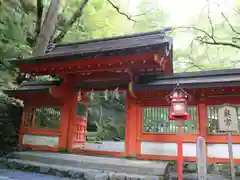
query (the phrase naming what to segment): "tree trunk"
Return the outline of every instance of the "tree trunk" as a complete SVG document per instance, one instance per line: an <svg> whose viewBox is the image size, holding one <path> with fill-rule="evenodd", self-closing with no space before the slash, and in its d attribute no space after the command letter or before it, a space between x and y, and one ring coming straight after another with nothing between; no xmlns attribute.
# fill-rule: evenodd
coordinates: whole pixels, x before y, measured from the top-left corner
<svg viewBox="0 0 240 180"><path fill-rule="evenodd" d="M51 38L55 32L56 27L57 23L58 12L60 7L60 0L51 0L51 2L49 6L48 11L45 17L44 21L42 25L41 30L38 37L36 46L33 51L33 55L36 56L42 55L46 53L45 52L51 39Z"/></svg>

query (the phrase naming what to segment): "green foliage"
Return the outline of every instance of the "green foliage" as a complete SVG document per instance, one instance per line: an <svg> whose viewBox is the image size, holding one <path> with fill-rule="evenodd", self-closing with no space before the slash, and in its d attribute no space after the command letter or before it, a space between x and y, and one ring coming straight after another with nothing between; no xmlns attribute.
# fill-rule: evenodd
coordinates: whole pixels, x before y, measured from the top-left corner
<svg viewBox="0 0 240 180"><path fill-rule="evenodd" d="M60 123L59 124L60 116L60 109L58 108L37 108L36 111L36 115L35 113L36 119L36 127L39 128L57 129L59 129Z"/></svg>
<svg viewBox="0 0 240 180"><path fill-rule="evenodd" d="M96 124L97 129L97 133L96 136L97 140L104 140L107 136L109 132L106 128L105 130L106 125L106 121L105 121L101 118L100 120L95 122Z"/></svg>
<svg viewBox="0 0 240 180"><path fill-rule="evenodd" d="M62 149L59 149L58 152L63 153L68 153L68 149L66 148Z"/></svg>
<svg viewBox="0 0 240 180"><path fill-rule="evenodd" d="M11 98L4 94L0 92L0 105L4 105L11 104L16 106L21 107L23 106L23 102L14 98Z"/></svg>
<svg viewBox="0 0 240 180"><path fill-rule="evenodd" d="M161 29L167 22L167 18L168 13L163 10L158 4L158 1L140 0L142 1L139 1L138 9L139 13L138 11L139 16L134 17L138 21L134 24L133 28L133 31L136 32L143 32L157 30Z"/></svg>
<svg viewBox="0 0 240 180"><path fill-rule="evenodd" d="M31 52L31 48L28 46L26 41L27 37L27 31L30 27L32 20L29 16L24 13L21 9L14 9L7 6L6 4L2 3L0 7L0 54L1 58L18 57L18 56L29 55Z"/></svg>
<svg viewBox="0 0 240 180"><path fill-rule="evenodd" d="M16 76L16 71L14 71L12 67L5 61L2 59L13 57L17 57L25 55L29 55L31 53L31 49L27 44L26 40L27 36L27 29L29 29L30 28L31 18L22 11L21 9L17 8L15 9L10 7L6 4L3 1L0 5L0 86L3 87L10 88L8 87L13 87L13 83Z"/></svg>
<svg viewBox="0 0 240 180"><path fill-rule="evenodd" d="M95 137L99 140L106 140L119 139L124 139L125 135L125 124L126 120L125 103L125 98L124 93L120 93L119 100L116 100L112 92L108 92L108 99L103 98L107 95L103 92L99 92L95 93L94 98L90 103L88 109L88 125L87 130L92 132L96 131ZM88 135L88 140L91 139L91 134Z"/></svg>
<svg viewBox="0 0 240 180"><path fill-rule="evenodd" d="M205 70L224 69L239 68L239 56L240 52L239 49L229 46L213 45L201 43L196 39L200 37L205 37L204 40L213 41L203 32L205 31L211 36L213 31L213 38L219 42L233 43L234 44L240 45L239 40L235 42L231 41L233 37L239 37L239 35L232 30L231 25L236 31L240 32L240 28L239 24L240 20L240 11L236 9L238 5L234 6L233 9L227 9L223 11L220 3L219 8L217 4L213 3L208 6L205 7L197 17L193 17L191 21L187 26L196 27L202 31L196 30L181 29L172 34L175 40L174 63L175 71L179 72L186 71L198 71ZM215 14L210 10L215 8ZM225 16L227 20L223 17ZM229 22L228 24L227 19Z"/></svg>
<svg viewBox="0 0 240 180"><path fill-rule="evenodd" d="M146 0L134 1L123 0L119 1L110 0L119 8L119 11L127 15L120 14L107 0L90 0L83 11L83 15L79 18L68 31L62 42L67 42L82 41L90 39L109 37L138 32L145 32L160 29L168 24L170 13L161 6L159 0L153 1ZM204 35L203 32L186 30L173 32L171 35L174 39L174 69L176 72L189 71L193 71L240 67L239 54L239 49L223 46L213 46L199 43L199 41L192 41L197 38ZM36 1L26 1L29 7L24 9L20 2L16 0L11 2L2 0L0 6L0 58L7 58L25 56L29 56L32 52L32 48L28 41L34 34L36 23ZM231 28L228 23L223 17L220 10L217 16L210 12L209 14L206 6L203 11L199 8L199 14L193 18L186 26L194 26L207 32L211 33L212 28L209 21L209 16L211 16L215 36L217 40L232 43L232 37L239 37ZM70 0L72 1L62 0L59 14L61 12L61 23L53 37L57 36L61 30L64 23L71 19L73 15L79 7L83 0ZM8 87L12 85L16 76L16 72L8 69L12 68L7 65L4 60L0 62L0 86ZM240 2L236 0L234 9L230 9L224 13L235 30L239 32L240 28L239 22L240 16ZM50 1L44 0L44 14L46 14L48 5ZM38 79L49 79L47 77ZM211 4L211 7L217 5ZM133 6L128 3L133 3Z"/></svg>

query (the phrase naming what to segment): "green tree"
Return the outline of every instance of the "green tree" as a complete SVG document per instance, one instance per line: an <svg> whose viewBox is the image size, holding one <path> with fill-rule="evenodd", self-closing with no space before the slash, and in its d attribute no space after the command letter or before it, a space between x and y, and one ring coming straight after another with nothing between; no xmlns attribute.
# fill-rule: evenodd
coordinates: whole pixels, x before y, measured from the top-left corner
<svg viewBox="0 0 240 180"><path fill-rule="evenodd" d="M240 66L238 58L240 51L240 40L239 42L240 30L239 21L240 19L239 2L236 1L236 3L234 7L225 12L221 11L221 5L217 4L212 4L208 2L197 18L194 17L191 24L185 25L190 28L175 28L178 30L173 33L174 39L182 43L180 48L175 49L174 58L175 71L179 72L184 71L195 71L204 70L219 69L236 68ZM218 9L218 13L213 14L211 10L213 7Z"/></svg>
<svg viewBox="0 0 240 180"><path fill-rule="evenodd" d="M168 14L158 5L158 1L140 0L138 5L137 10L138 15L136 17L135 15L136 22L133 26L133 31L136 32L143 32L157 30L161 29L167 22L167 16Z"/></svg>

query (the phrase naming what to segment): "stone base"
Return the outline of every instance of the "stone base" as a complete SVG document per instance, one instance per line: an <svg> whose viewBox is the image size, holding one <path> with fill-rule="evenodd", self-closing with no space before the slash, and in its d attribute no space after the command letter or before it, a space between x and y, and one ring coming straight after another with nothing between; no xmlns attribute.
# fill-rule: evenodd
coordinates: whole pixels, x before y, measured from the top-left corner
<svg viewBox="0 0 240 180"><path fill-rule="evenodd" d="M103 171L92 169L85 169L68 166L52 165L30 161L25 161L14 159L10 159L5 163L5 167L6 167L10 169L17 169L23 171L39 173L49 175L53 175L59 177L65 177L73 179L95 180L158 180L165 179L161 176L151 176L135 174L118 173L114 172Z"/></svg>
<svg viewBox="0 0 240 180"><path fill-rule="evenodd" d="M80 155L55 153L41 152L18 152L13 155L12 159L8 159L4 162L8 168L34 172L45 174L49 174L61 177L66 177L76 179L97 180L151 180L158 180L163 179L168 177L168 163L163 162L145 161L132 160L117 158L97 157Z"/></svg>

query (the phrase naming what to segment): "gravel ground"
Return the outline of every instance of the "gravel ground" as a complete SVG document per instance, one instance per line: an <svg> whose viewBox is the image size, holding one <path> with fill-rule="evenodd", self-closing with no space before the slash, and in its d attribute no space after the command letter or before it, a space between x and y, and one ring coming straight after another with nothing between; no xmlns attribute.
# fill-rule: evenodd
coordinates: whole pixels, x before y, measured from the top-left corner
<svg viewBox="0 0 240 180"><path fill-rule="evenodd" d="M0 169L0 180L70 180L67 178L61 178L49 175L45 175L36 173L32 173L19 171L11 170Z"/></svg>

